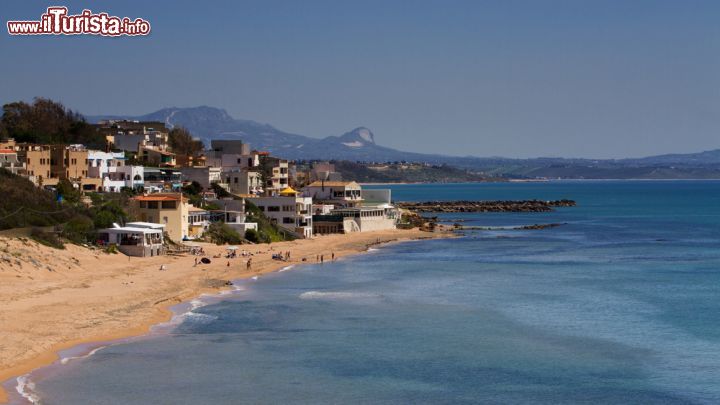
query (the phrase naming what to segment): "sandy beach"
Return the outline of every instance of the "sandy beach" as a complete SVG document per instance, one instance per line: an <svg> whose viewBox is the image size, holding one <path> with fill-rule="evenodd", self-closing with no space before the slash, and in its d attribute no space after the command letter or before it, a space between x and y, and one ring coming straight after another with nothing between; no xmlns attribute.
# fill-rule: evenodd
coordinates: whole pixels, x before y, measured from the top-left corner
<svg viewBox="0 0 720 405"><path fill-rule="evenodd" d="M365 251L372 245L396 241L449 236L448 233L430 233L417 230L392 230L342 235L319 236L313 239L260 245L242 245L239 249L252 253L252 267L247 269L245 258L212 258L226 252L226 246L201 244L212 263L195 265L195 256L188 255L139 258L107 253L67 244L65 250L56 250L27 239L0 237L0 336L0 382L56 361L57 352L83 343L117 339L146 333L152 325L169 320L172 314L168 308L206 292L216 292L227 287L226 281L275 271L291 264L315 263L319 254L328 262L333 252L336 258ZM290 261L272 260L272 253L286 252L290 253ZM7 401L6 393L0 389L0 403Z"/></svg>

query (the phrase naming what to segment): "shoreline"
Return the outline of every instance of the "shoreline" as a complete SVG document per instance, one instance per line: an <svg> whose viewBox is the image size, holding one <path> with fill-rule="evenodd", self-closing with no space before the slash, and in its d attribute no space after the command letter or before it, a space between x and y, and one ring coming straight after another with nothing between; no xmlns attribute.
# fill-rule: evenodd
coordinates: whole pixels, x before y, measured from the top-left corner
<svg viewBox="0 0 720 405"><path fill-rule="evenodd" d="M289 266L316 263L314 259L321 251L327 254L331 251L339 258L364 253L374 246L407 241L451 237L456 234L448 231L430 233L414 229L370 232L358 234L320 236L313 239L276 243L269 245L242 245L253 252L253 266L258 266L252 271L237 270L234 266L225 268L222 264L226 259L214 259L216 265L201 268L201 273L193 269L190 256L168 258L164 256L140 260L134 269L137 274L153 283L164 282L163 278L179 264L180 259L186 259L189 263L181 267L181 273L171 281L192 284L192 280L201 284L178 292L154 291L147 292L153 300L148 308L143 306L141 313L123 314L130 318L124 326L102 331L89 332L80 338L68 338L64 335L57 341L36 349L37 354L14 362L0 370L0 403L6 403L10 398L4 388L16 387L17 378L58 362L62 352L85 345L99 347L126 339L148 335L154 327L169 322L178 315L171 309L177 305L189 303L205 294L221 296L224 291L232 290L233 285L215 284L209 282L246 279L278 271ZM285 251L292 251L293 259L289 262L255 257L259 255L271 255L273 251ZM126 307L118 309L111 291L94 301L98 306L100 301L112 303L110 315ZM101 286L109 281L116 283L123 274L113 274L94 283ZM151 268L167 261L174 262L170 271L159 272ZM226 246L204 245L209 254L224 251ZM47 290L56 295L63 293L67 299L67 291L55 292L72 289L65 286ZM96 326L108 329L107 325L97 325L91 319L90 326L84 325L80 328ZM311 257L305 261L295 259L298 255L302 257ZM71 253L77 256L79 247L75 247ZM46 305L48 300L41 296L39 300ZM88 305L84 302L75 302L70 305ZM138 298L136 294L125 299ZM117 270L117 266L112 266L111 270ZM38 300L35 295L28 298ZM16 301L26 300L22 297ZM127 281L122 285L129 285ZM82 297L75 297L80 301Z"/></svg>

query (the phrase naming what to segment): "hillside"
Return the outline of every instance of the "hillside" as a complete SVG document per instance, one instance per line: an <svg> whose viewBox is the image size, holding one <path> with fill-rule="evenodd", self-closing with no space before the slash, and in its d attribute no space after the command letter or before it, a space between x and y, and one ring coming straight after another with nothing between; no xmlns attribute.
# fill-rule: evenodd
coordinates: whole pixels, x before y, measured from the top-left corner
<svg viewBox="0 0 720 405"><path fill-rule="evenodd" d="M0 200L0 230L20 227L37 226L50 226L66 222L77 213L74 207L61 206L55 199L54 193L39 188L25 178L15 175L4 169L0 169L0 195L4 196Z"/></svg>
<svg viewBox="0 0 720 405"><path fill-rule="evenodd" d="M392 164L370 165L347 161L334 161L335 170L341 173L342 177L364 183L402 183L431 182L435 183L452 182L468 182L485 181L487 178L479 174L469 171L445 165L403 164Z"/></svg>

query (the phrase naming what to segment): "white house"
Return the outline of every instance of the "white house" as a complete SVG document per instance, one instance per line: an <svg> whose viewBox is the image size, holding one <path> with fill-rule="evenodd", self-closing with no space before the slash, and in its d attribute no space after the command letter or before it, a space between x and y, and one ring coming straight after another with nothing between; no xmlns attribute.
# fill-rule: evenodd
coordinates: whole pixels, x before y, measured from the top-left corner
<svg viewBox="0 0 720 405"><path fill-rule="evenodd" d="M163 231L164 225L158 224L147 224L147 226L135 226L131 223L124 227L116 227L104 229L98 232L98 238L101 243L108 245L116 245L119 251L129 256L155 256L163 254L164 250L163 245ZM143 223L134 223L142 225Z"/></svg>
<svg viewBox="0 0 720 405"><path fill-rule="evenodd" d="M316 203L331 204L337 207L358 207L362 202L362 189L360 185L353 181L315 181L303 189L305 197L311 197Z"/></svg>
<svg viewBox="0 0 720 405"><path fill-rule="evenodd" d="M312 198L300 196L298 192L288 187L280 192L278 196L252 198L247 200L254 204L274 223L283 228L288 230L298 236L310 239L313 235L312 208Z"/></svg>

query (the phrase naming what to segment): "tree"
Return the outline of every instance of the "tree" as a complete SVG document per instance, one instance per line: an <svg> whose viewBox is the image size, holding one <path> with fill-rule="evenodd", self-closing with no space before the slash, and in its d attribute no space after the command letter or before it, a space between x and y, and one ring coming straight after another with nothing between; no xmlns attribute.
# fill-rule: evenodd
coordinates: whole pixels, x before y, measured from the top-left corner
<svg viewBox="0 0 720 405"><path fill-rule="evenodd" d="M217 198L223 198L232 197L232 195L224 188L214 181L211 185L212 190L216 193Z"/></svg>
<svg viewBox="0 0 720 405"><path fill-rule="evenodd" d="M193 156L204 149L202 141L193 138L192 134L184 127L176 126L169 132L168 141L170 147L174 153L182 155Z"/></svg>
<svg viewBox="0 0 720 405"><path fill-rule="evenodd" d="M0 121L0 138L14 137L16 141L21 142L48 144L83 144L91 148L104 149L106 145L105 137L94 129L92 125L88 124L81 115L65 107L60 103L44 98L35 98L32 104L20 101L3 105L3 112Z"/></svg>
<svg viewBox="0 0 720 405"><path fill-rule="evenodd" d="M193 196L199 195L202 192L203 188L197 181L192 181L192 183L184 186L182 188L183 192L188 195Z"/></svg>
<svg viewBox="0 0 720 405"><path fill-rule="evenodd" d="M82 195L81 191L75 188L73 184L67 179L64 178L59 180L56 189L58 195L62 197L63 201L70 203L79 203Z"/></svg>

